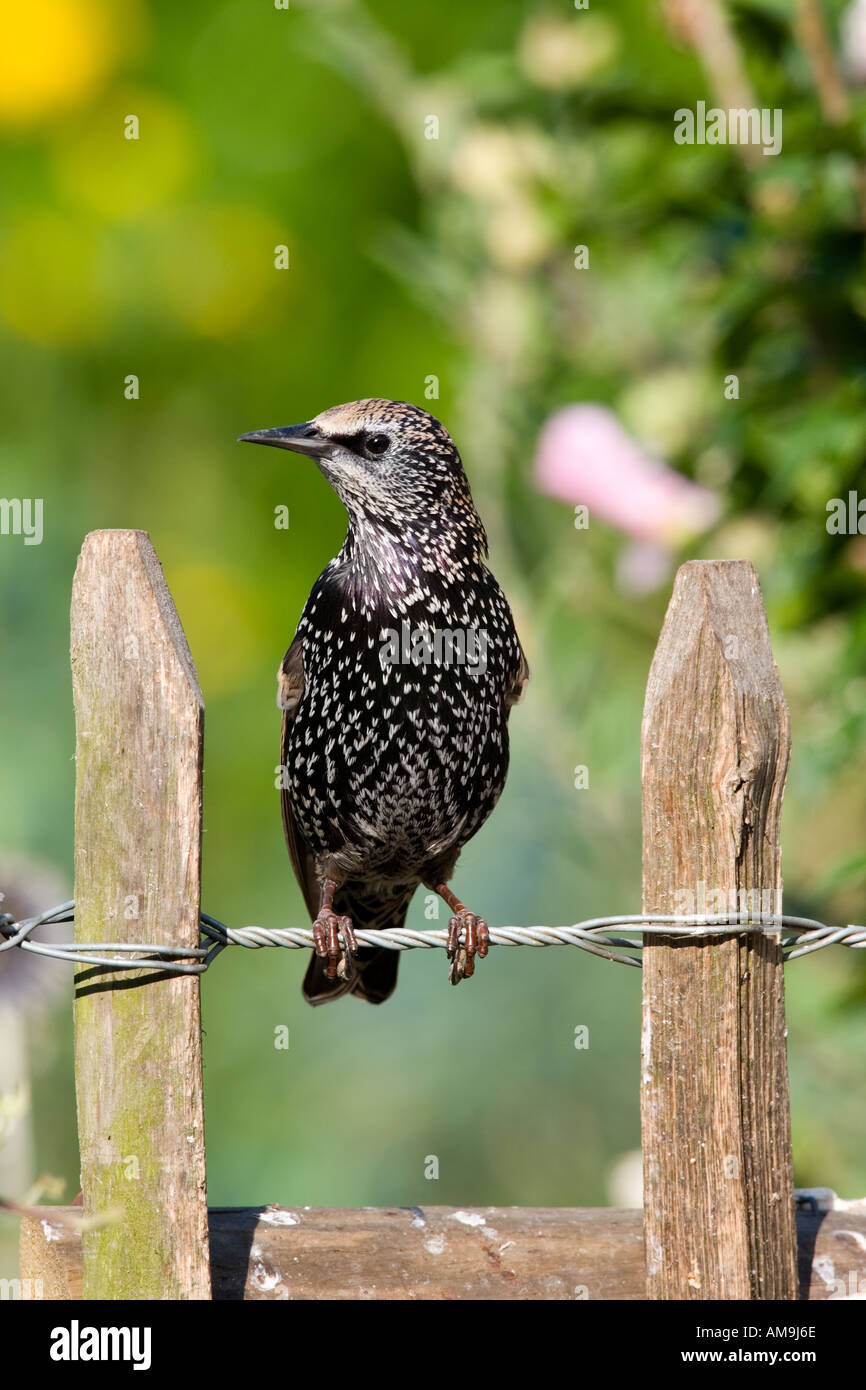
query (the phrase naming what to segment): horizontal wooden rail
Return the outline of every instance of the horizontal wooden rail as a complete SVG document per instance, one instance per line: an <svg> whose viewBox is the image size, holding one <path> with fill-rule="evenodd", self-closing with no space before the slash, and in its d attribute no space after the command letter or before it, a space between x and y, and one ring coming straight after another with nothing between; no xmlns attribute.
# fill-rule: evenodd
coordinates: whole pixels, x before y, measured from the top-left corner
<svg viewBox="0 0 866 1390"><path fill-rule="evenodd" d="M216 1208L209 1212L213 1298L221 1300L455 1300L641 1300L647 1296L641 1211L616 1209L466 1208L445 1207L362 1209L270 1208ZM866 1240L866 1213L804 1211L797 1214L800 1297L818 1301L856 1293L863 1278L863 1247ZM21 1223L21 1292L29 1298L81 1299L82 1276L81 1207L43 1207Z"/></svg>

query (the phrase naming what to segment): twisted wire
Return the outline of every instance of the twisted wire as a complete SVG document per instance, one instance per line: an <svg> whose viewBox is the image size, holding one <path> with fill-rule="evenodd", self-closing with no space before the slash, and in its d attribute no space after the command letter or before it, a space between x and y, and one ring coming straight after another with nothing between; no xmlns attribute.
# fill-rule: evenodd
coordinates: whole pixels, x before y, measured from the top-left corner
<svg viewBox="0 0 866 1390"><path fill-rule="evenodd" d="M814 919L782 914L743 914L629 914L591 918L569 926L504 926L489 929L490 946L518 947L573 946L613 962L640 967L644 938L656 935L696 938L742 932L780 936L785 962L836 944L856 948L866 947L866 928L857 925L829 926ZM85 966L117 971L146 969L169 974L202 974L229 944L254 949L277 947L292 949L316 948L311 928L265 928L254 925L233 929L206 913L200 913L201 944L196 948L112 942L42 942L29 939L40 925L74 922L74 902L69 901L33 917L15 921L7 914L0 915L0 952L19 949ZM357 944L398 950L446 948L448 933L444 930L417 930L405 927L383 931L356 929ZM637 934L635 940L622 932Z"/></svg>

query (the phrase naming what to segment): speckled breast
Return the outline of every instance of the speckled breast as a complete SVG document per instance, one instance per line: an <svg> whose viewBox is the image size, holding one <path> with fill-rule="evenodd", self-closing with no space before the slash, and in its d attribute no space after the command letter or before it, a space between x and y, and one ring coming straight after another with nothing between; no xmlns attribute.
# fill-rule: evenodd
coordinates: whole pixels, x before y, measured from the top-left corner
<svg viewBox="0 0 866 1390"><path fill-rule="evenodd" d="M481 594L457 610L421 608L366 617L339 614L312 598L297 630L304 643L304 692L293 721L286 750L291 803L302 833L315 853L336 853L357 876L421 877L425 864L465 844L488 816L504 786L508 763L508 741L504 692L518 653L513 629Z"/></svg>

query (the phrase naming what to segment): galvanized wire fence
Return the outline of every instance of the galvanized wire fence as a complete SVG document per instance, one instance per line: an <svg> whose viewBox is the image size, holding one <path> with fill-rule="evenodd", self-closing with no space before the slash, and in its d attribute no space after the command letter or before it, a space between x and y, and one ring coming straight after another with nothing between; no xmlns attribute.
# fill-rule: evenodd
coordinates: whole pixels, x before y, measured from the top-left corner
<svg viewBox="0 0 866 1390"><path fill-rule="evenodd" d="M858 925L832 926L800 916L740 912L723 914L627 914L587 919L570 926L506 926L489 929L490 946L573 946L608 960L640 968L644 936L696 938L740 932L780 935L785 961L801 957L831 945L866 948L866 928ZM308 928L269 929L253 925L233 929L206 913L200 915L201 944L195 948L116 942L38 941L30 938L41 925L74 923L74 901L69 901L35 916L16 921L8 914L0 914L0 952L18 949L49 957L116 971L142 969L173 974L203 974L225 947L315 949L314 933ZM402 928L385 931L356 930L357 944L399 950L447 948L448 931Z"/></svg>

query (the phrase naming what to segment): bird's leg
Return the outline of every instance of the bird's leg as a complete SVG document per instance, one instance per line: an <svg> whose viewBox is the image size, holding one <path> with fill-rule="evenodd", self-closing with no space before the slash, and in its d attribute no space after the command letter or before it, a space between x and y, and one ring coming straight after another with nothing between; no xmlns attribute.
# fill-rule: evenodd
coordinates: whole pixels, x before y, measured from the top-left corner
<svg viewBox="0 0 866 1390"><path fill-rule="evenodd" d="M487 923L467 909L445 883L433 884L433 889L448 905L454 914L449 921L447 955L450 962L449 979L454 986L464 978L469 978L474 974L476 954L482 958L487 955L489 947L489 935Z"/></svg>
<svg viewBox="0 0 866 1390"><path fill-rule="evenodd" d="M323 880L320 911L312 925L316 954L328 960L326 975L328 979L335 979L339 970L344 978L348 967L347 957L357 954L357 946L351 920L348 916L338 916L333 910L333 899L338 885L333 879ZM339 945L342 934L343 948Z"/></svg>

